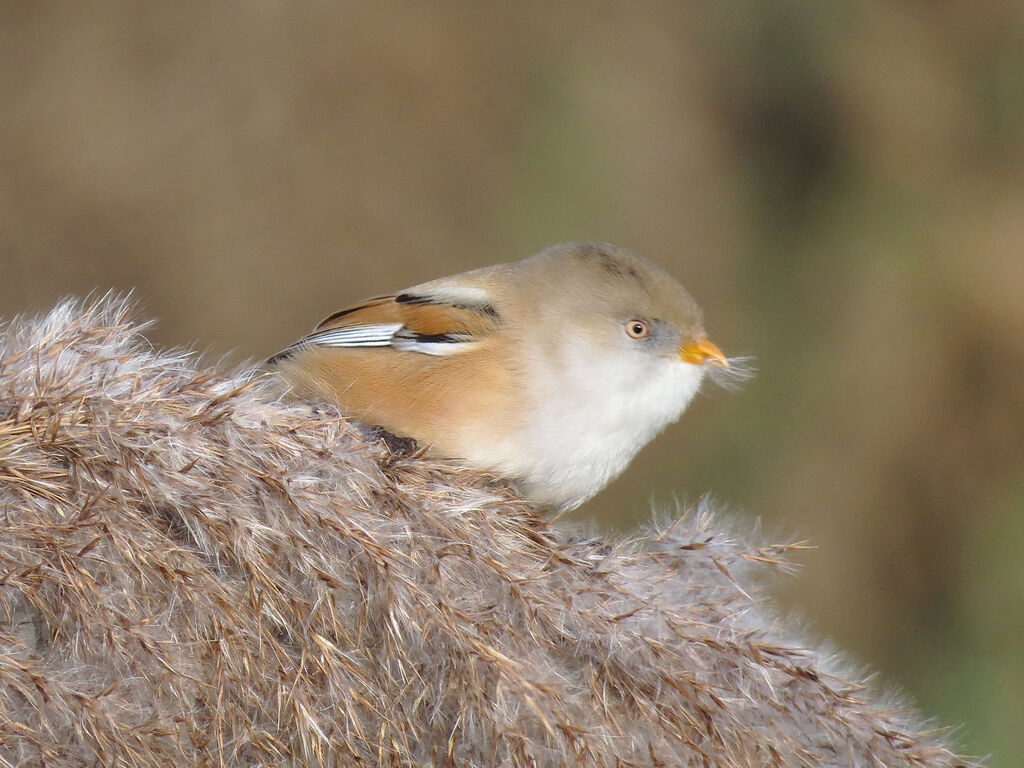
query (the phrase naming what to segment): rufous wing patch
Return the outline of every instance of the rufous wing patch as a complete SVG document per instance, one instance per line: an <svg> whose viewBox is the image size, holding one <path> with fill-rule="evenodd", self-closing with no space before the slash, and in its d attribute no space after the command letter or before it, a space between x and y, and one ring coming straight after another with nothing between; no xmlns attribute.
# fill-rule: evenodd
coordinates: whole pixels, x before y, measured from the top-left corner
<svg viewBox="0 0 1024 768"><path fill-rule="evenodd" d="M341 311L329 317L317 327L317 331L343 326L364 325L383 325L391 323L401 323L405 335L435 337L447 335L456 336L471 336L478 339L491 335L498 330L500 318L493 306L485 302L474 304L453 303L431 295L403 293L395 296L379 297Z"/></svg>

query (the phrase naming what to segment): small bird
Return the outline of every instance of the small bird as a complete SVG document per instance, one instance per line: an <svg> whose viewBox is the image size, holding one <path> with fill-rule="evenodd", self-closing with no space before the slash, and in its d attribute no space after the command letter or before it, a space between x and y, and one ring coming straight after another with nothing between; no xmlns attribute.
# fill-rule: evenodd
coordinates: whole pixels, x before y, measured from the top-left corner
<svg viewBox="0 0 1024 768"><path fill-rule="evenodd" d="M700 308L682 286L664 270L631 251L608 244L577 242L555 245L523 261L495 265L420 284L396 294L374 298L332 314L311 333L270 359L296 391L335 400L347 414L397 436L414 439L431 456L450 459L512 480L525 498L564 511L582 504L623 471L638 451L668 424L678 418L698 390L708 366L729 367L726 357L705 335Z"/></svg>

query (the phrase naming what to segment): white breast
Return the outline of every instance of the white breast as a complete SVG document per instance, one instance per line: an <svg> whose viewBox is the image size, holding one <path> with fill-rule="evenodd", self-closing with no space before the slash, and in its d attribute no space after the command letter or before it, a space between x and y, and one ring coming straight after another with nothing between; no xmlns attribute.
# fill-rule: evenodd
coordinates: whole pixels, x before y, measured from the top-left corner
<svg viewBox="0 0 1024 768"><path fill-rule="evenodd" d="M558 378L534 377L531 393L530 425L519 434L524 439L512 440L503 449L506 459L503 471L522 478L523 489L528 497L564 508L575 507L596 493L625 468L640 449L668 424L676 420L698 391L704 372L702 367L663 357L638 358L625 365L621 357L576 349L567 351Z"/></svg>

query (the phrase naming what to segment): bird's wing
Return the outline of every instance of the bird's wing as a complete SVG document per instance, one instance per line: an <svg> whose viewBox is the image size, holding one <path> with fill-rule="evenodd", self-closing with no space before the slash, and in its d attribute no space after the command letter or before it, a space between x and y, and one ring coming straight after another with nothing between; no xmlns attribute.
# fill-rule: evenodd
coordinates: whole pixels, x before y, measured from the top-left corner
<svg viewBox="0 0 1024 768"><path fill-rule="evenodd" d="M400 351L442 356L457 354L471 350L483 339L495 333L500 325L500 315L482 290L458 285L440 279L395 295L374 298L335 313L320 323L312 333L271 358L269 363L276 363L293 355L297 350L312 347L352 348L389 347Z"/></svg>

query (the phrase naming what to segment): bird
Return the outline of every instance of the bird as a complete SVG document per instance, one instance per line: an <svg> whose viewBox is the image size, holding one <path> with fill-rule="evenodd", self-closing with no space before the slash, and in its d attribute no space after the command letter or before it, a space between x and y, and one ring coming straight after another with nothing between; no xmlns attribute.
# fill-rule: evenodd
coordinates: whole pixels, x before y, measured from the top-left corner
<svg viewBox="0 0 1024 768"><path fill-rule="evenodd" d="M699 305L671 274L635 252L607 243L571 242L552 246L524 260L484 267L416 285L394 294L372 298L331 314L310 333L268 360L297 395L333 400L346 414L398 437L414 440L427 456L449 460L509 480L524 499L561 512L580 506L621 473L644 445L681 415L698 390L710 367L729 368L729 359L707 338Z"/></svg>

